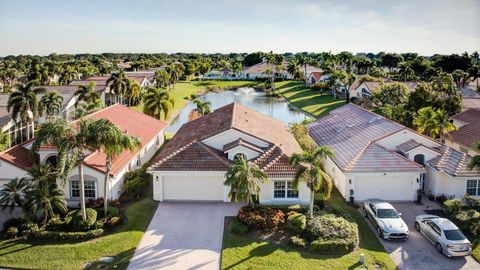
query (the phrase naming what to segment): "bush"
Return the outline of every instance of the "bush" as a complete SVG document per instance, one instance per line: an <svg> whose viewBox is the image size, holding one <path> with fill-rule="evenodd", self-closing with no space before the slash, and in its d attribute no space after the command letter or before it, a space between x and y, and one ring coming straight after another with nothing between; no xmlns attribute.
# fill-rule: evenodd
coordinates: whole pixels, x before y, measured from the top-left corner
<svg viewBox="0 0 480 270"><path fill-rule="evenodd" d="M119 200L116 199L110 202L110 206L115 208L119 208L121 204L120 204Z"/></svg>
<svg viewBox="0 0 480 270"><path fill-rule="evenodd" d="M126 173L125 175L124 188L124 192L131 195L136 196L141 196L145 190L146 186L146 182L143 176L143 173L139 170L134 170L136 171L131 171Z"/></svg>
<svg viewBox="0 0 480 270"><path fill-rule="evenodd" d="M103 229L95 229L90 231L82 232L69 232L47 231L41 231L36 234L36 238L41 239L65 240L84 240L89 239L96 238L102 235L103 233Z"/></svg>
<svg viewBox="0 0 480 270"><path fill-rule="evenodd" d="M464 200L467 207L474 209L478 211L480 211L480 199L467 194L467 195L464 196L463 199Z"/></svg>
<svg viewBox="0 0 480 270"><path fill-rule="evenodd" d="M248 231L248 227L246 226L241 222L240 222L238 218L234 218L230 224L230 230L233 234L242 235L247 233Z"/></svg>
<svg viewBox="0 0 480 270"><path fill-rule="evenodd" d="M321 92L329 90L329 87L327 83L323 82L318 82L310 86L311 90L315 91L319 91Z"/></svg>
<svg viewBox="0 0 480 270"><path fill-rule="evenodd" d="M305 215L298 213L296 214L295 214L288 216L287 220L287 224L290 229L294 232L298 234L302 233L305 230L306 226L306 219Z"/></svg>
<svg viewBox="0 0 480 270"><path fill-rule="evenodd" d="M320 239L312 242L311 242L309 250L312 252L327 253L343 253L351 251L355 248L357 244L356 242L349 239L324 240Z"/></svg>
<svg viewBox="0 0 480 270"><path fill-rule="evenodd" d="M262 205L262 207L268 207L276 210L280 210L285 213L287 213L292 211L305 214L309 211L307 210L309 210L307 205L300 205L296 204L298 205Z"/></svg>
<svg viewBox="0 0 480 270"><path fill-rule="evenodd" d="M71 217L69 217L64 220L58 217L52 217L46 224L45 229L49 231L67 231L69 230L69 226L71 221Z"/></svg>
<svg viewBox="0 0 480 270"><path fill-rule="evenodd" d="M305 240L301 238L296 236L291 236L289 240L289 244L293 246L304 248L306 247L306 242Z"/></svg>
<svg viewBox="0 0 480 270"><path fill-rule="evenodd" d="M461 211L454 217L457 221L457 225L461 230L465 231L469 231L471 225L480 221L480 213L477 211L472 209L472 210Z"/></svg>
<svg viewBox="0 0 480 270"><path fill-rule="evenodd" d="M445 195L444 194L440 194L442 195L436 196L435 200L441 204L443 205L443 204L447 199Z"/></svg>
<svg viewBox="0 0 480 270"><path fill-rule="evenodd" d="M6 230L6 234L7 238L12 239L17 237L19 233L19 229L18 231L17 227L10 227Z"/></svg>
<svg viewBox="0 0 480 270"><path fill-rule="evenodd" d="M463 205L462 201L461 201L457 199L451 199L453 200L448 200L443 203L443 209L446 215L449 216L456 216L462 209Z"/></svg>
<svg viewBox="0 0 480 270"><path fill-rule="evenodd" d="M33 236L38 233L39 229L38 225L35 223L28 222L21 225L22 236L28 238L32 237Z"/></svg>
<svg viewBox="0 0 480 270"><path fill-rule="evenodd" d="M243 206L239 211L237 216L239 220L249 228L254 229L270 229L278 227L278 225L285 222L285 216L283 211L274 209L270 207L258 206L255 208L247 206Z"/></svg>
<svg viewBox="0 0 480 270"><path fill-rule="evenodd" d="M307 225L305 231L305 236L309 241L322 240L334 240L343 239L349 243L353 243L356 245L358 242L358 228L356 223L350 222L344 218L336 216L332 214L326 214L319 216L315 216L307 221Z"/></svg>
<svg viewBox="0 0 480 270"><path fill-rule="evenodd" d="M470 224L469 228L469 232L473 235L478 236L480 236L480 222L475 222L471 224Z"/></svg>
<svg viewBox="0 0 480 270"><path fill-rule="evenodd" d="M84 222L83 220L81 210L81 209L76 210L72 211L66 215L72 218L73 229L76 231L86 231L90 229L95 223L97 219L97 211L91 208L86 208L86 212L87 218Z"/></svg>
<svg viewBox="0 0 480 270"><path fill-rule="evenodd" d="M110 217L105 223L106 226L111 229L114 228L120 224L121 218L118 216L112 216L114 217Z"/></svg>
<svg viewBox="0 0 480 270"><path fill-rule="evenodd" d="M4 230L5 230L11 227L20 227L22 225L23 221L21 218L11 218L7 220L3 223L3 226Z"/></svg>

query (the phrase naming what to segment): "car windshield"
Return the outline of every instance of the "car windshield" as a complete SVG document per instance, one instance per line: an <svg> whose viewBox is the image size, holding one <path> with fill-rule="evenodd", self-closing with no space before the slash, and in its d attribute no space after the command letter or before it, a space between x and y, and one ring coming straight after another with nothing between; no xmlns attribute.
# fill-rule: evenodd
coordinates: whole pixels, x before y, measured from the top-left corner
<svg viewBox="0 0 480 270"><path fill-rule="evenodd" d="M399 216L395 209L379 209L378 208L377 213L378 218L398 218Z"/></svg>
<svg viewBox="0 0 480 270"><path fill-rule="evenodd" d="M455 241L456 240L463 240L466 238L460 230L444 230L445 235L446 239Z"/></svg>

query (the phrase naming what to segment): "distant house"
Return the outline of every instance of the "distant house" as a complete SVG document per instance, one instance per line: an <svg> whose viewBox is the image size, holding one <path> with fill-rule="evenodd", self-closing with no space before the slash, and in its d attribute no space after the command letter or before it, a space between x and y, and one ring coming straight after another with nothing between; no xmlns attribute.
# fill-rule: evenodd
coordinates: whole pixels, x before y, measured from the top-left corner
<svg viewBox="0 0 480 270"><path fill-rule="evenodd" d="M97 119L107 119L119 127L123 131L140 139L142 146L134 151L125 150L113 160L111 170L111 181L108 186L110 190L110 195L109 199L117 199L122 193L125 173L138 168L151 159L153 155L160 147L163 144L164 136L163 132L167 124L144 114L130 109L120 104L116 104L91 114L86 118ZM33 156L31 150L33 143L35 138L17 145L0 153L0 187L13 179L27 176L27 171L32 167L35 162L56 164L58 154L55 147L49 146L41 146L38 152L38 156ZM86 199L94 199L103 197L104 191L105 155L102 151L97 151L93 152L86 150L88 154L84 162L85 192ZM67 179L67 183L63 187L68 202L70 206L78 206L79 202L79 180L78 169L74 168Z"/></svg>
<svg viewBox="0 0 480 270"><path fill-rule="evenodd" d="M244 79L243 74L242 72L236 72L228 68L225 68L221 69L214 69L205 74L199 76L200 79L223 80L235 80Z"/></svg>
<svg viewBox="0 0 480 270"><path fill-rule="evenodd" d="M308 84L314 84L320 82L326 82L332 76L329 74L325 74L321 72L323 71L314 71L310 73L306 73L308 74L307 80Z"/></svg>
<svg viewBox="0 0 480 270"><path fill-rule="evenodd" d="M385 84L386 85L393 83L399 83L405 85L409 90L414 91L416 87L417 83L415 82L395 82L388 79L389 80L384 80L383 82L375 81L363 81L359 79L353 84L352 84L349 90L350 92L350 97L355 97L361 99L367 98L370 97L375 89L380 89L381 86Z"/></svg>
<svg viewBox="0 0 480 270"><path fill-rule="evenodd" d="M446 144L455 149L470 155L476 155L480 154L476 149L475 151L473 147L476 143L480 143L480 108L470 108L452 117L455 125L458 129L450 132L446 138Z"/></svg>
<svg viewBox="0 0 480 270"><path fill-rule="evenodd" d="M309 125L309 133L317 144L331 147L336 155L332 158L328 158L324 165L327 173L331 176L335 185L346 200L362 201L372 198L376 198L393 201L414 201L418 189L435 196L444 195L448 197L460 198L466 194L480 197L480 170L468 170L471 156L429 138L399 124L353 104L348 104L332 111L327 115L318 119Z"/></svg>
<svg viewBox="0 0 480 270"><path fill-rule="evenodd" d="M268 64L265 61L249 67L245 68L241 74L245 79L250 80L265 79L272 75L266 75L265 72L269 69L276 74L277 77L281 77L284 79L289 80L293 78L294 77L290 74L284 69L278 73L275 69L275 65ZM287 63L289 62L285 62L285 67Z"/></svg>

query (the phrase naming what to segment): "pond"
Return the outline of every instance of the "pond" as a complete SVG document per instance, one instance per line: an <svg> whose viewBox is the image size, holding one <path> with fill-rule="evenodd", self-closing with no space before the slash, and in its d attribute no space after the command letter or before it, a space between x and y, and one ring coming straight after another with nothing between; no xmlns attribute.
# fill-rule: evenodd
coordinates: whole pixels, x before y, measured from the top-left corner
<svg viewBox="0 0 480 270"><path fill-rule="evenodd" d="M286 123L301 122L306 119L310 119L310 116L292 107L288 102L281 98L266 96L264 92L256 90L252 88L239 88L235 90L229 90L218 93L210 92L198 98L211 102L212 108L214 110L228 104L235 102L272 117ZM171 133L176 133L184 123L188 122L188 116L191 111L197 107L190 101L182 110L177 117L176 116L165 131Z"/></svg>

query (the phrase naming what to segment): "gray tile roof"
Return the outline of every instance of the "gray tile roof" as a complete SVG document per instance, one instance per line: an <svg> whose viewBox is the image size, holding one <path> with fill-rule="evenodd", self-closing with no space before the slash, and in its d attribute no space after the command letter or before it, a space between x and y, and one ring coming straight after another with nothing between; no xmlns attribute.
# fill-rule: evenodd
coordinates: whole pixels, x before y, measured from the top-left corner
<svg viewBox="0 0 480 270"><path fill-rule="evenodd" d="M412 139L409 140L401 144L396 147L398 151L405 153L421 145L421 144L416 141Z"/></svg>
<svg viewBox="0 0 480 270"><path fill-rule="evenodd" d="M441 151L442 154L430 160L426 161L429 165L435 168L435 169L443 171L448 174L455 177L470 177L468 176L476 177L480 176L480 170L477 169L471 170L467 167L471 161L471 157L464 153L447 146L443 145L436 150Z"/></svg>

